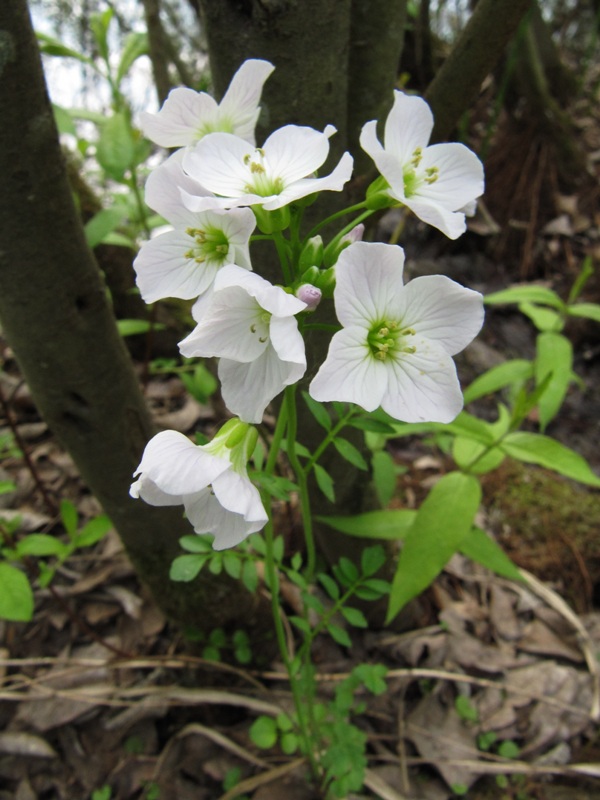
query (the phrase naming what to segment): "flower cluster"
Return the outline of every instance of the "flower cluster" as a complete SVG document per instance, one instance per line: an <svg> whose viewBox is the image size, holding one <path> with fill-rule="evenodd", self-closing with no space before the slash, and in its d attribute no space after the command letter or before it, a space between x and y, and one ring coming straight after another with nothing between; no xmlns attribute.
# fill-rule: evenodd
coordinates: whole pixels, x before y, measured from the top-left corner
<svg viewBox="0 0 600 800"><path fill-rule="evenodd" d="M263 85L274 68L267 61L249 60L240 67L220 104L204 93L175 88L159 113L142 115L143 132L160 146L180 148L149 176L145 199L172 227L144 244L134 263L140 293L148 303L170 296L195 301L191 312L197 325L179 345L185 357L216 357L224 402L233 415L209 445L198 447L183 435L168 430L155 436L147 446L130 493L155 505L182 504L196 531L215 534L214 548L231 547L265 524L267 517L258 493L247 476L247 464L256 442L256 428L272 399L304 376L307 365L302 329L323 298L332 298L341 328L332 335L328 355L308 387L314 400L351 402L370 412L379 407L398 420L451 422L464 403L452 357L478 334L483 318L482 296L440 275L403 282L404 253L399 246L361 241L364 227L350 224L325 247L320 236L302 241L299 234L303 207L318 191L341 191L351 176L354 159L346 152L328 176L316 174L328 157L333 125L322 131L290 124L274 131L259 148L254 137ZM465 230L465 215L483 191L483 170L478 158L462 144L427 145L434 120L425 101L398 92L386 122L383 146L377 138L376 121L366 122L359 140L372 159L381 174L367 193L363 218L375 207L402 205L453 239ZM274 240L282 263L284 285L274 285L251 270L250 242L257 226L262 236Z"/></svg>

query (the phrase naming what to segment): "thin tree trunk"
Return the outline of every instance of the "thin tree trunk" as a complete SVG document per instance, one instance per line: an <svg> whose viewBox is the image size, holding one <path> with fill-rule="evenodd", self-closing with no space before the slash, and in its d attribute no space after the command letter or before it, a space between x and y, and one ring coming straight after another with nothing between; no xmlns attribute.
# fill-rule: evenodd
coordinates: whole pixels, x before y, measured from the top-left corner
<svg viewBox="0 0 600 800"><path fill-rule="evenodd" d="M160 19L160 0L142 0L148 36L149 55L152 67L154 82L158 97L159 104L162 105L172 87L172 83L169 74L168 66L169 62L169 48L166 34Z"/></svg>
<svg viewBox="0 0 600 800"><path fill-rule="evenodd" d="M425 96L432 109L435 119L432 141L442 141L448 137L464 112L468 109L482 83L504 52L508 42L516 30L522 18L531 6L532 0L479 0L468 22L450 54L427 89Z"/></svg>
<svg viewBox="0 0 600 800"><path fill-rule="evenodd" d="M0 3L0 206L0 319L40 412L76 462L82 476L113 521L142 580L147 583L162 609L175 620L201 628L247 620L255 615L256 603L241 586L209 575L191 584L173 584L168 577L170 563L179 552L178 539L191 531L179 508L154 508L129 497L128 489L143 448L153 433L151 421L123 343L119 338L100 274L83 237L83 231L74 206L25 0Z"/></svg>

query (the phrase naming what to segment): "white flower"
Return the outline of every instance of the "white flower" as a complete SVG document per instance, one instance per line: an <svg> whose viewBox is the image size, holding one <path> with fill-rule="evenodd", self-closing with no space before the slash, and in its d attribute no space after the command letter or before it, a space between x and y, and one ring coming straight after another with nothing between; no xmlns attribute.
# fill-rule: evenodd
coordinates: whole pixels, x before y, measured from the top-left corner
<svg viewBox="0 0 600 800"><path fill-rule="evenodd" d="M193 213L182 204L181 190L206 191L183 172L181 165L182 151L178 151L149 175L146 187L146 202L174 226L174 230L163 233L144 243L133 264L136 274L136 281L145 302L150 303L165 297L188 299L196 298L210 290L217 272L226 264L234 264L250 270L249 240L257 222L251 209L235 209L228 211L216 209Z"/></svg>
<svg viewBox="0 0 600 800"><path fill-rule="evenodd" d="M166 147L176 147L192 145L208 133L223 131L233 133L254 144L254 132L260 111L259 103L263 85L274 69L268 61L252 59L244 62L233 77L229 87L219 105L210 95L187 88L177 88L172 90L159 112L155 114L144 112L140 116L140 125L145 136L157 144Z"/></svg>
<svg viewBox="0 0 600 800"><path fill-rule="evenodd" d="M457 143L427 145L433 128L433 116L427 103L421 98L396 91L394 103L385 123L384 146L379 142L376 132L376 121L367 122L363 127L360 138L361 147L373 158L378 170L389 185L388 192L393 198L407 206L417 217L440 230L450 238L458 238L466 229L464 208L473 207L472 202L484 192L483 166L477 156L464 145Z"/></svg>
<svg viewBox="0 0 600 800"><path fill-rule="evenodd" d="M306 304L255 274L234 266L227 266L218 273L214 286L214 292L197 327L179 346L183 356L220 357L218 372L221 381L223 398L229 410L247 422L261 422L266 406L287 386L296 383L304 374L306 367L304 342L298 328L294 315L306 309Z"/></svg>
<svg viewBox="0 0 600 800"><path fill-rule="evenodd" d="M133 475L139 478L131 485L130 496L144 500L151 505L162 506L183 504L188 518L197 533L212 533L215 537L213 548L219 550L235 546L252 533L261 529L268 519L257 490L248 478L246 464L256 443L256 430L237 420L230 420L221 429L218 434L208 445L196 446L183 434L173 431L164 431L154 436L146 446L141 462Z"/></svg>
<svg viewBox="0 0 600 800"><path fill-rule="evenodd" d="M194 197L190 192L183 192L184 201L191 210L197 211L217 205L223 208L258 205L269 211L281 208L317 191L340 191L351 176L353 160L349 153L345 153L330 176L318 178L313 175L325 161L329 152L329 138L336 130L328 125L323 133L308 127L288 125L273 132L261 148L255 148L239 137L225 133L213 133L185 152L183 164L186 173L219 198Z"/></svg>
<svg viewBox="0 0 600 800"><path fill-rule="evenodd" d="M483 297L478 293L462 287L445 276L418 277L404 286L402 277L404 254L400 246L359 242L351 245L342 252L336 266L337 283L334 294L336 312L343 329L333 336L327 358L310 385L309 392L315 400L353 402L370 412L380 406L394 418L407 422L432 421L446 423L454 419L462 408L463 400L452 356L464 348L480 330L483 319Z"/></svg>

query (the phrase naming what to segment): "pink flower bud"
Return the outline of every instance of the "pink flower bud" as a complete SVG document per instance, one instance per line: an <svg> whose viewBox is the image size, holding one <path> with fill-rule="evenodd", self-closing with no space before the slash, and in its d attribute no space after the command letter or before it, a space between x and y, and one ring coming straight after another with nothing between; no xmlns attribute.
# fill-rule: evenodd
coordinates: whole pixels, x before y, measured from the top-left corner
<svg viewBox="0 0 600 800"><path fill-rule="evenodd" d="M306 311L314 311L321 301L322 293L320 289L310 284L302 284L296 291L296 297L306 304Z"/></svg>
<svg viewBox="0 0 600 800"><path fill-rule="evenodd" d="M364 235L365 225L361 223L357 225L343 237L341 241L345 243L346 242L353 243L358 241L362 241L363 235Z"/></svg>

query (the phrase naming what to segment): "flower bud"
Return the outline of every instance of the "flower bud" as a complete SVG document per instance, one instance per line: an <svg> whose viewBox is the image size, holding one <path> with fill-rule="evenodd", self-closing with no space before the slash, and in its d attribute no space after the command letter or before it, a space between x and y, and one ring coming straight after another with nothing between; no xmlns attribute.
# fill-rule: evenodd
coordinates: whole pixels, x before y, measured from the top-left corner
<svg viewBox="0 0 600 800"><path fill-rule="evenodd" d="M366 207L370 210L377 210L394 206L397 202L389 195L389 184L382 176L378 176L371 184L368 188L366 194Z"/></svg>
<svg viewBox="0 0 600 800"><path fill-rule="evenodd" d="M320 267L323 255L323 241L321 235L316 235L307 241L300 254L299 259L299 268L302 273L313 266Z"/></svg>
<svg viewBox="0 0 600 800"><path fill-rule="evenodd" d="M322 295L321 290L317 287L307 283L305 283L298 287L295 294L298 299L305 303L307 307L305 311L310 312L314 311L321 301Z"/></svg>

